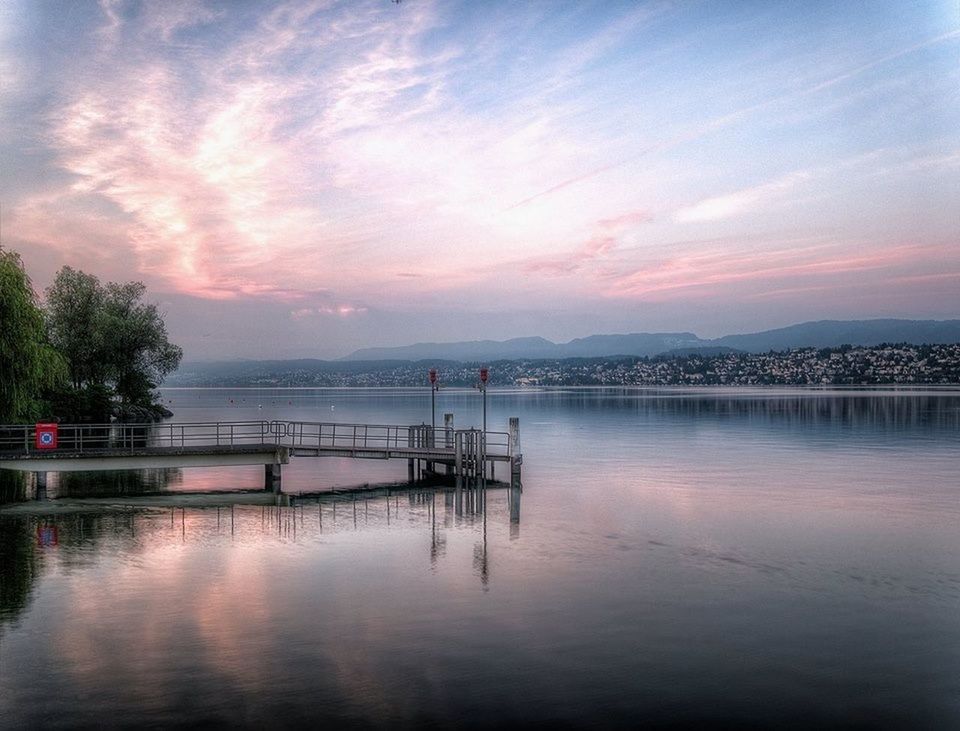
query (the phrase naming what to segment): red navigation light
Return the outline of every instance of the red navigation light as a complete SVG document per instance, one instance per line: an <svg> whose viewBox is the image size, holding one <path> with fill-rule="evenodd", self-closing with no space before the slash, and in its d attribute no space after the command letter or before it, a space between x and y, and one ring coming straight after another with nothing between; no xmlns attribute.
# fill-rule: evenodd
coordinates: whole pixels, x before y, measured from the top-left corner
<svg viewBox="0 0 960 731"><path fill-rule="evenodd" d="M37 423L35 426L35 445L36 449L55 449L58 445L58 425L55 423Z"/></svg>
<svg viewBox="0 0 960 731"><path fill-rule="evenodd" d="M489 375L489 369L486 367L481 367L480 370L480 380L483 384L487 383Z"/></svg>
<svg viewBox="0 0 960 731"><path fill-rule="evenodd" d="M434 368L429 368L429 380L431 384L435 384L437 382L438 376L437 370Z"/></svg>

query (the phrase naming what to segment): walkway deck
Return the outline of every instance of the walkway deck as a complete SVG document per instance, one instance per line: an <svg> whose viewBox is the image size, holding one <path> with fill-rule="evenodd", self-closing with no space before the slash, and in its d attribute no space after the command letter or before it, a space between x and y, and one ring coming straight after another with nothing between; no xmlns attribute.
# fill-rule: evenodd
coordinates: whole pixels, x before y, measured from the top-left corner
<svg viewBox="0 0 960 731"><path fill-rule="evenodd" d="M114 448L103 447L63 448L44 450L0 450L0 469L27 471L55 471L60 472L181 467L235 466L244 465L273 464L288 464L290 455L289 448L269 443L260 444L167 446L141 446Z"/></svg>
<svg viewBox="0 0 960 731"><path fill-rule="evenodd" d="M80 471L257 464L267 465L267 482L279 484L280 466L294 456L309 457L331 456L366 459L406 459L411 482L417 469L430 465L444 465L455 476L476 477L498 462L511 464L511 474L518 474L522 459L519 448L519 420L510 419L510 432L486 432L420 425L388 425L290 421L251 421L139 424L58 425L58 447L41 449L36 442L36 428L32 425L0 426L0 469L42 472Z"/></svg>

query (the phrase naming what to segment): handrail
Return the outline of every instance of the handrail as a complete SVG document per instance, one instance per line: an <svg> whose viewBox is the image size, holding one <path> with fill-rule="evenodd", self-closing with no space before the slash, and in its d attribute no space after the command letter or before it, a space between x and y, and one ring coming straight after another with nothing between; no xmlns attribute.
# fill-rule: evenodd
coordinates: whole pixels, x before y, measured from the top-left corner
<svg viewBox="0 0 960 731"><path fill-rule="evenodd" d="M283 447L350 449L394 449L417 447L453 452L452 429L427 425L400 425L282 420L251 420L245 421L163 422L119 422L96 424L58 424L59 451L78 453L130 451L146 447L167 447L234 446L256 444L267 444ZM35 425L16 425L0 425L0 452L27 454L47 453L35 447ZM507 432L488 431L485 435L486 453L493 455L512 455L512 440Z"/></svg>

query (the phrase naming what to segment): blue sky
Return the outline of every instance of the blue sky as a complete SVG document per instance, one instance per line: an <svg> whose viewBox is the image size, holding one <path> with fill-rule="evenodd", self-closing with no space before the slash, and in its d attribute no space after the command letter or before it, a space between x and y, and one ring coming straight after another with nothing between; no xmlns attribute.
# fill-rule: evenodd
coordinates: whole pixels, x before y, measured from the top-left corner
<svg viewBox="0 0 960 731"><path fill-rule="evenodd" d="M64 263L110 280L142 279L167 313L172 333L191 357L336 356L361 346L535 334L562 340L597 332L691 330L703 336L768 328L808 319L877 317L960 318L960 5L950 2L433 3L420 1L233 3L103 1L70 3L5 0L0 5L0 194L4 246L20 251L41 290Z"/></svg>

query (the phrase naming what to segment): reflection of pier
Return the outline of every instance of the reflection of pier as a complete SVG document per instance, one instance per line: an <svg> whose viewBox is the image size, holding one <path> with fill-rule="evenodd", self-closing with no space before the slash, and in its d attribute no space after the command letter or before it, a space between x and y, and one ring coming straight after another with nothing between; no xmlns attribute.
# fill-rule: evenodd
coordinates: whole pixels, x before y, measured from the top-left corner
<svg viewBox="0 0 960 731"><path fill-rule="evenodd" d="M56 448L40 447L35 425L0 426L0 469L33 472L37 477L38 497L45 493L47 472L133 470L153 468L265 465L265 488L280 492L281 466L295 456L318 457L330 456L363 459L407 459L409 482L448 478L460 486L494 478L497 462L509 466L511 481L518 482L522 463L518 419L511 418L508 432L454 429L452 415L447 414L444 427L330 423L291 421L256 421L146 424L58 425Z"/></svg>
<svg viewBox="0 0 960 731"><path fill-rule="evenodd" d="M508 540L519 539L520 484L488 483L482 500L474 494L481 488L462 488L462 500L457 500L455 487L395 485L297 495L262 492L200 493L72 499L7 505L0 514L0 620L0 635L6 623L19 617L30 604L33 586L49 567L43 565L53 551L63 562L89 565L89 551L104 539L114 539L120 549L134 554L143 551L143 538L208 545L212 541L255 541L306 544L343 533L416 530L430 537L420 545L431 565L447 560L450 546L473 542L472 567L484 588L492 579L492 542L488 544L488 518L491 536L504 537L509 514Z"/></svg>

